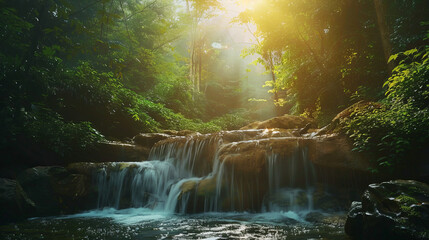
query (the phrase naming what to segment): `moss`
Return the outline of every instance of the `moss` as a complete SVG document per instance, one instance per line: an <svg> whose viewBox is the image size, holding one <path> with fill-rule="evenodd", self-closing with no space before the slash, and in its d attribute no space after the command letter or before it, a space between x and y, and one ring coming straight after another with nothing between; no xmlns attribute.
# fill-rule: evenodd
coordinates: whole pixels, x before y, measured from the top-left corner
<svg viewBox="0 0 429 240"><path fill-rule="evenodd" d="M405 205L409 206L413 204L417 204L419 202L416 199L407 195L400 195L394 199L402 204L406 204Z"/></svg>
<svg viewBox="0 0 429 240"><path fill-rule="evenodd" d="M417 204L419 203L415 198L405 195L399 195L395 200L399 202L401 211L405 213L409 216L413 216L417 217L421 215L416 211L416 210L411 207L413 204Z"/></svg>
<svg viewBox="0 0 429 240"><path fill-rule="evenodd" d="M127 168L137 168L139 167L135 164L131 163L119 163L119 170L121 171Z"/></svg>

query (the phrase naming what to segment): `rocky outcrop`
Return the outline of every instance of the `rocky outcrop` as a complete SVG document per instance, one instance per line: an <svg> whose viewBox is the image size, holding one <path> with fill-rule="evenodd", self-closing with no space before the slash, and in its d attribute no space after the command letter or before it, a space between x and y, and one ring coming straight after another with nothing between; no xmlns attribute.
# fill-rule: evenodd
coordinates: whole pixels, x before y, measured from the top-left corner
<svg viewBox="0 0 429 240"><path fill-rule="evenodd" d="M88 154L87 158L89 162L137 162L147 160L151 148L128 143L114 142L101 142L93 149Z"/></svg>
<svg viewBox="0 0 429 240"><path fill-rule="evenodd" d="M8 223L10 222L22 220L34 214L34 210L35 204L27 196L18 182L14 180L0 178L0 183L0 224Z"/></svg>
<svg viewBox="0 0 429 240"><path fill-rule="evenodd" d="M198 134L197 132L189 130L183 130L179 131L173 130L163 130L163 133L166 134L170 135L171 136L189 136L193 135Z"/></svg>
<svg viewBox="0 0 429 240"><path fill-rule="evenodd" d="M307 128L312 127L316 129L317 125L313 119L308 118L300 116L286 115L278 117L276 117L265 121L252 123L240 129L242 130L255 129L272 129L276 128L283 129L289 129L304 128L309 124L311 125Z"/></svg>
<svg viewBox="0 0 429 240"><path fill-rule="evenodd" d="M374 239L414 239L418 240L429 239L429 185L419 182L411 180L397 180L395 181L385 182L378 184L371 184L362 196L362 203L354 202L349 213L345 226L346 233L354 239L366 239L370 240Z"/></svg>
<svg viewBox="0 0 429 240"><path fill-rule="evenodd" d="M326 126L322 128L318 131L317 135L320 135L336 133L341 132L343 122L345 121L351 117L352 113L361 111L365 109L378 109L382 107L382 104L377 102L360 101L345 109L336 115L332 121Z"/></svg>
<svg viewBox="0 0 429 240"><path fill-rule="evenodd" d="M65 213L73 213L82 210L88 209L94 206L90 198L90 179L86 176L82 174L72 174L63 167L57 167L36 167L28 169L19 175L17 179L23 189L30 199L34 202L35 206L34 216L44 216L55 215Z"/></svg>
<svg viewBox="0 0 429 240"><path fill-rule="evenodd" d="M143 133L138 135L133 138L133 142L137 145L142 147L150 149L158 142L166 139L171 137L173 136L163 133Z"/></svg>

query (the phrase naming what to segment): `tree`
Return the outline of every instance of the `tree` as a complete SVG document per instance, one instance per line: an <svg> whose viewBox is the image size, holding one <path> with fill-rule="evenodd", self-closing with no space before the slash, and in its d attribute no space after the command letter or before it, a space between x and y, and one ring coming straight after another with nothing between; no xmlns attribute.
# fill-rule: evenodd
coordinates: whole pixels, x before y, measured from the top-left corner
<svg viewBox="0 0 429 240"><path fill-rule="evenodd" d="M190 37L190 44L189 48L190 56L190 65L189 63L190 70L189 77L193 85L196 92L200 92L200 87L202 79L202 65L205 43L205 38L202 23L209 18L213 16L215 10L221 9L221 3L217 0L186 0L187 10L189 15L191 24Z"/></svg>
<svg viewBox="0 0 429 240"><path fill-rule="evenodd" d="M376 19L373 3L369 1L356 1L340 0L321 3L315 0L299 1L273 1L259 1L259 5L253 9L249 9L240 15L239 20L244 23L254 23L257 29L254 34L259 40L255 49L252 53L258 53L261 57L259 63L264 64L269 71L273 73L272 81L267 84L271 89L276 104L285 106L292 112L310 114L322 121L326 121L349 103L350 97L360 89L377 89L369 95L375 96L381 87L383 77L386 73L384 69L385 64L379 53L382 49L378 33L375 27Z"/></svg>

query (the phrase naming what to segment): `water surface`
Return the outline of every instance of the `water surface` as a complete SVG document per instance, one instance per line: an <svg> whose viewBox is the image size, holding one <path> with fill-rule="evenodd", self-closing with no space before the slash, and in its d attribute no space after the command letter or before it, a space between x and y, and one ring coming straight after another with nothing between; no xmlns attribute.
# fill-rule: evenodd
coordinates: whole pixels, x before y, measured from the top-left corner
<svg viewBox="0 0 429 240"><path fill-rule="evenodd" d="M62 239L66 240L83 239L103 239L107 240L114 239L289 239L293 240L310 239L338 240L347 239L343 229L344 219L344 214L336 214L327 216L320 223L310 223L304 220L302 215L293 212L247 213L228 213L180 214L170 214L163 212L157 212L144 208L137 209L125 209L121 210L111 209L97 210L69 216L30 219L22 223L0 226L0 239Z"/></svg>

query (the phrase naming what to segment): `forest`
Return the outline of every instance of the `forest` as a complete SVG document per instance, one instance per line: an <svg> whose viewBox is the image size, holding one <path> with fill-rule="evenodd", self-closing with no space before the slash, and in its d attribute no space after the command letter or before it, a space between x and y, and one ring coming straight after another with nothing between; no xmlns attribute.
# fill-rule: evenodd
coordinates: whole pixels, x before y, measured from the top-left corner
<svg viewBox="0 0 429 240"><path fill-rule="evenodd" d="M36 1L11 1L1 0L1 127L3 164L9 164L17 159L43 154L56 159L72 158L102 139L126 139L143 132L156 132L162 129L199 131L203 133L236 129L250 122L287 113L313 117L322 128L340 111L360 100L381 102L382 107L375 109L364 109L346 124L347 131L354 140L358 151L372 151L380 155L380 165L389 166L428 141L429 118L428 113L429 94L428 77L428 1L396 1L375 4L370 0L354 1L338 0L323 4L317 1L243 1L239 12L222 26L219 19L228 10L217 0L179 2L170 0L140 1L125 0L77 1L40 0ZM229 23L241 26L249 43L243 47L227 32ZM254 57L246 62L241 58ZM264 66L259 71L256 65Z"/></svg>
<svg viewBox="0 0 429 240"><path fill-rule="evenodd" d="M288 116L310 119L315 125L311 127L346 136L352 143L352 152L365 155L370 161L368 171L376 176L402 176L405 166L427 164L429 144L429 0L175 0L0 0L0 131L1 177L14 179L25 169L37 166L61 166L89 160L87 156L102 143L117 142L131 143L134 136L144 133L190 132L208 134L237 130L251 123L277 117Z"/></svg>

